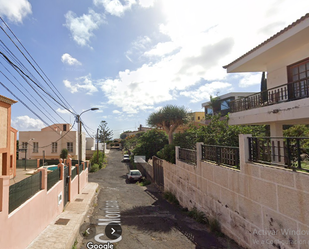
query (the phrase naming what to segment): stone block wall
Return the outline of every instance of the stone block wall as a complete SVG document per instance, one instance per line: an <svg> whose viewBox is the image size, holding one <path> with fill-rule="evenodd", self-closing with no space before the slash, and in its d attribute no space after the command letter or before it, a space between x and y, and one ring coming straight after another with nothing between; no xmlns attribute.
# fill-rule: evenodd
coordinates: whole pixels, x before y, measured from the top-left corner
<svg viewBox="0 0 309 249"><path fill-rule="evenodd" d="M176 159L176 165L163 161L165 190L174 193L182 206L190 209L194 207L205 213L207 217L216 218L221 225L222 232L246 248L271 248L302 249L309 248L309 174L301 172L294 172L288 169L241 161L240 170L218 165L201 160L200 152L198 149L198 162L196 166L185 163ZM240 153L244 153L245 148L240 149ZM246 158L242 154L240 158Z"/></svg>

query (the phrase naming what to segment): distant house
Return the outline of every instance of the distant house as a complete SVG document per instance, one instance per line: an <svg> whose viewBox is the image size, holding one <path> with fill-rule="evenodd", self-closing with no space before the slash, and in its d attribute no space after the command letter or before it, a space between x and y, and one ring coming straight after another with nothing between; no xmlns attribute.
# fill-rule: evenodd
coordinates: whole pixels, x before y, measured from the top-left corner
<svg viewBox="0 0 309 249"><path fill-rule="evenodd" d="M140 124L140 125L137 130L138 131L127 131L122 133L121 136L122 137L124 138L129 136L134 135L141 132L145 132L153 129L154 128L144 127Z"/></svg>
<svg viewBox="0 0 309 249"><path fill-rule="evenodd" d="M16 146L17 130L11 127L11 105L17 102L17 101L8 98L0 95L0 175L9 175L11 179L16 176Z"/></svg>
<svg viewBox="0 0 309 249"><path fill-rule="evenodd" d="M235 100L254 94L254 92L233 92L226 94L216 97L215 96L215 101L209 101L201 104L205 111L204 114L205 117L204 124L209 124L210 120L209 115L219 114L223 117L227 115L231 110L230 107L230 103Z"/></svg>
<svg viewBox="0 0 309 249"><path fill-rule="evenodd" d="M44 154L45 159L58 159L60 155L62 149L67 149L69 154L72 156L72 159L78 159L78 131L71 131L71 125L67 123L63 124L54 124L50 126L44 128L39 131L19 131L19 148L27 151L19 153L19 159L23 159L27 156L27 159L42 159ZM86 140L85 133L82 133L82 160L85 160L86 154Z"/></svg>
<svg viewBox="0 0 309 249"><path fill-rule="evenodd" d="M174 132L175 133L182 133L189 128L190 125L192 125L196 127L198 127L202 125L204 125L205 119L205 113L203 112L192 112L188 114L189 118L189 122L187 124L178 126Z"/></svg>
<svg viewBox="0 0 309 249"><path fill-rule="evenodd" d="M233 125L250 124L269 124L271 136L283 136L283 125L290 124L309 124L309 113L308 115L309 106L309 14L307 14L237 59L224 67L228 73L255 72L267 72L267 90L231 102L231 113L229 117L229 124Z"/></svg>

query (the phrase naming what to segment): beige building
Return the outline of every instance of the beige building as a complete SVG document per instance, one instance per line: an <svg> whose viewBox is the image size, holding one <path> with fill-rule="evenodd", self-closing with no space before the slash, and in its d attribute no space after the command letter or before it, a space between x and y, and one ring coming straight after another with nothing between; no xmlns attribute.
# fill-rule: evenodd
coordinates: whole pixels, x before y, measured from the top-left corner
<svg viewBox="0 0 309 249"><path fill-rule="evenodd" d="M5 175L9 175L12 179L16 174L16 144L17 130L11 127L11 105L17 102L4 96L0 95L0 176Z"/></svg>
<svg viewBox="0 0 309 249"><path fill-rule="evenodd" d="M228 73L253 72L267 72L267 90L241 99L237 100L231 102L231 112L229 120L229 125L256 124L266 124L270 125L271 136L283 136L283 130L282 126L288 124L309 124L309 113L308 115L309 106L309 14L307 14L250 51L224 67Z"/></svg>
<svg viewBox="0 0 309 249"><path fill-rule="evenodd" d="M39 131L19 131L19 149L27 149L27 152L19 152L19 159L24 159L26 155L27 159L42 159L44 154L46 159L58 159L60 155L62 149L68 149L68 153L72 156L72 159L78 159L78 132L70 130L72 129L71 124L54 124L44 128ZM86 148L86 138L85 133L82 133L82 160L85 160Z"/></svg>

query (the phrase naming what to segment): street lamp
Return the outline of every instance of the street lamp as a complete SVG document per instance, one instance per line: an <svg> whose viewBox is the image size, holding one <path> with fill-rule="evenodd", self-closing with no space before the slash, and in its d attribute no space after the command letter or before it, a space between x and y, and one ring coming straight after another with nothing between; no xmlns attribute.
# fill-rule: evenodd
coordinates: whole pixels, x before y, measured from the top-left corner
<svg viewBox="0 0 309 249"><path fill-rule="evenodd" d="M35 140L35 138L32 138L27 141L29 142L26 142L25 155L25 169L26 171L27 159L27 151L28 143L33 140Z"/></svg>
<svg viewBox="0 0 309 249"><path fill-rule="evenodd" d="M84 113L88 111L92 111L99 110L99 108L92 108L87 110L86 110L81 113L78 115L76 115L76 121L79 125L78 130L78 149L79 147L78 156L78 164L79 166L82 160L82 147L81 149L82 145L81 140L82 126L80 118L80 116Z"/></svg>

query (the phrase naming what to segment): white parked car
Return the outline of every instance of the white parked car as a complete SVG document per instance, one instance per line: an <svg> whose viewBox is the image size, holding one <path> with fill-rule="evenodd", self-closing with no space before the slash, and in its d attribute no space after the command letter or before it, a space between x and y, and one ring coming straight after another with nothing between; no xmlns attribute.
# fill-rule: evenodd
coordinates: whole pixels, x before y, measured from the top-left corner
<svg viewBox="0 0 309 249"><path fill-rule="evenodd" d="M123 159L122 161L125 162L130 162L130 158L128 154L124 154Z"/></svg>
<svg viewBox="0 0 309 249"><path fill-rule="evenodd" d="M138 170L129 170L131 171L127 174L127 178L129 182L136 181L140 181L142 179L142 175L140 171Z"/></svg>

